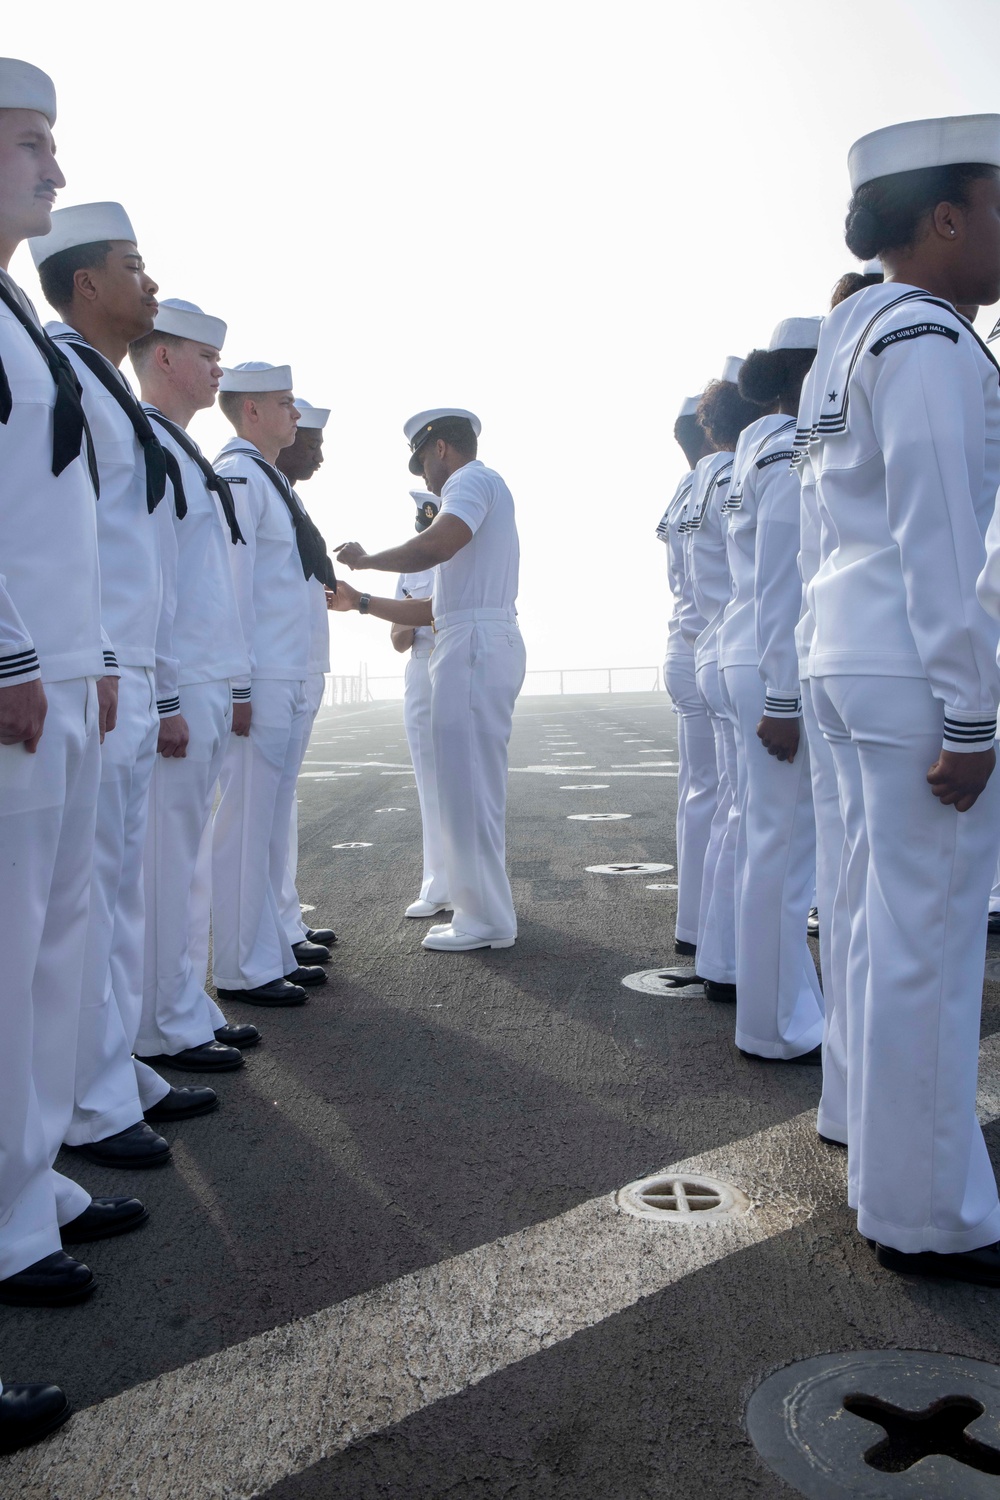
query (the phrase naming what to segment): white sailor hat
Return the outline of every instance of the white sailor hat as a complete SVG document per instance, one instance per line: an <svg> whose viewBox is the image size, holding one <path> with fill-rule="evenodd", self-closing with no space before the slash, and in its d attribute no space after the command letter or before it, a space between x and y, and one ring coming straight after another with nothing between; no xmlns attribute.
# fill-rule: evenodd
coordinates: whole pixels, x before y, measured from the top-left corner
<svg viewBox="0 0 1000 1500"><path fill-rule="evenodd" d="M696 395L685 398L677 415L677 419L695 415L701 400L701 395Z"/></svg>
<svg viewBox="0 0 1000 1500"><path fill-rule="evenodd" d="M155 331L198 342L218 350L222 350L227 330L226 322L208 315L193 303L179 299L165 299L160 301L153 327Z"/></svg>
<svg viewBox="0 0 1000 1500"><path fill-rule="evenodd" d="M417 505L417 513L415 523L416 531L421 532L429 527L438 514L440 507L440 499L430 491L413 489L408 492Z"/></svg>
<svg viewBox="0 0 1000 1500"><path fill-rule="evenodd" d="M736 384L738 381L739 372L745 362L743 358L735 356L728 356L725 362L722 373L720 377L720 381Z"/></svg>
<svg viewBox="0 0 1000 1500"><path fill-rule="evenodd" d="M455 418L464 419L469 422L476 437L481 434L481 422L475 414L467 410L459 408L437 408L420 412L408 419L403 428L404 434L410 446L411 456L409 467L411 473L417 474L421 473L421 466L416 457L419 449L431 436L435 427L445 419Z"/></svg>
<svg viewBox="0 0 1000 1500"><path fill-rule="evenodd" d="M1000 114L977 114L902 122L867 134L854 143L849 151L848 166L852 193L867 182L881 177L912 170L968 163L980 163L1000 168Z"/></svg>
<svg viewBox="0 0 1000 1500"><path fill-rule="evenodd" d="M54 125L56 117L56 96L53 82L43 71L31 64L15 58L0 58L0 109L23 109L37 111L46 118L50 126Z"/></svg>
<svg viewBox="0 0 1000 1500"><path fill-rule="evenodd" d="M258 361L247 361L230 368L224 368L219 391L249 394L255 394L276 391L290 391L293 386L291 367L286 365L278 366Z"/></svg>
<svg viewBox="0 0 1000 1500"><path fill-rule="evenodd" d="M776 326L768 345L768 352L791 349L817 349L823 318L818 316L786 318Z"/></svg>
<svg viewBox="0 0 1000 1500"><path fill-rule="evenodd" d="M877 256L864 262L861 270L861 274L866 275L877 275L884 276L884 268L880 259Z"/></svg>
<svg viewBox="0 0 1000 1500"><path fill-rule="evenodd" d="M116 202L100 202L72 206L54 210L51 217L52 228L49 234L29 239L28 243L36 269L57 253L82 246L105 241L122 241L137 244L137 237L124 208Z"/></svg>
<svg viewBox="0 0 1000 1500"><path fill-rule="evenodd" d="M333 409L316 408L300 397L296 397L296 405L300 413L298 429L324 429Z"/></svg>

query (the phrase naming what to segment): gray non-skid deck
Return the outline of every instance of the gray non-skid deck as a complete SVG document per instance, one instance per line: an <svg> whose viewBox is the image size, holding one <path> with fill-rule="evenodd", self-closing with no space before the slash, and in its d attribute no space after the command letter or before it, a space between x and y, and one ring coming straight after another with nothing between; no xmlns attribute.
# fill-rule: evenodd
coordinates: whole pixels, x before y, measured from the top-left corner
<svg viewBox="0 0 1000 1500"><path fill-rule="evenodd" d="M143 1231L81 1251L101 1279L98 1294L82 1307L52 1312L0 1309L0 1369L8 1379L59 1378L80 1412L57 1439L0 1464L2 1500L196 1500L265 1494L274 1499L638 1500L642 1497L780 1497L793 1493L760 1463L741 1426L746 1395L774 1367L827 1350L917 1346L995 1361L1000 1345L1000 1296L976 1288L904 1282L879 1271L843 1203L843 1156L817 1143L809 1114L819 1093L818 1069L757 1067L734 1051L731 1010L694 997L662 999L623 988L622 976L671 960L672 919L675 875L592 876L588 864L675 860L676 732L665 698L651 694L522 700L510 752L509 859L521 929L515 949L453 956L421 951L423 925L402 917L419 884L419 821L398 703L322 711L300 787L301 896L342 935L326 987L301 1010L271 1013L232 1006L231 1018L259 1023L265 1036L240 1073L219 1078L220 1112L172 1130L175 1164L155 1173L114 1173L74 1161L69 1167L93 1192L139 1192L152 1212ZM690 1160L745 1190L755 1206L742 1222L662 1230L616 1216L609 1194L646 1171ZM1000 1031L997 985L988 985L983 1037ZM985 1042L984 1085L1000 1078L1000 1054ZM578 812L628 812L627 821L569 821Z"/></svg>

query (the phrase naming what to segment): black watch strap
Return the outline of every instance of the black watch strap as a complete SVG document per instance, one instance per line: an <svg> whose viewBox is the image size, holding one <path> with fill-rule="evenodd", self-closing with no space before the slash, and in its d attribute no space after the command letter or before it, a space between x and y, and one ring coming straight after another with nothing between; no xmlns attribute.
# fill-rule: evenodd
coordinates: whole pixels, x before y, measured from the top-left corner
<svg viewBox="0 0 1000 1500"><path fill-rule="evenodd" d="M359 598L358 609L359 614L368 614L371 600L371 595L368 593L362 593Z"/></svg>

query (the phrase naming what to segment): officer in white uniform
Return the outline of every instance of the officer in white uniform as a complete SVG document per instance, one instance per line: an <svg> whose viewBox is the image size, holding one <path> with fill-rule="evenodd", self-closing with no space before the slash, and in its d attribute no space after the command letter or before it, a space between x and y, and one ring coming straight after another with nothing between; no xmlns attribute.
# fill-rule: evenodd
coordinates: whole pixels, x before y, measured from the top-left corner
<svg viewBox="0 0 1000 1500"><path fill-rule="evenodd" d="M251 730L246 738L231 736L221 772L221 796L213 826L212 908L214 976L218 996L264 1006L300 1005L306 1000L305 988L287 978L299 968L280 919L278 899L287 866L291 807L311 722L307 690L313 635L313 575L323 576L325 549L274 460L294 440L297 418L290 367L250 362L223 371L219 406L238 434L219 453L214 467L231 486L245 545L231 548L229 554L251 670ZM309 968L302 977L314 984L317 971Z"/></svg>
<svg viewBox="0 0 1000 1500"><path fill-rule="evenodd" d="M297 889L298 839L297 799L293 797L289 837L288 861L278 900L280 916L285 933L300 965L323 964L331 958L329 950L337 939L333 928L311 928L303 921L301 903ZM295 397L299 418L294 442L278 454L276 466L294 487L313 477L323 463L323 435L331 410L317 407L300 397ZM329 614L325 586L317 576L309 579L312 630L306 692L310 734L325 693L326 677L330 670ZM302 505L296 490L295 499Z"/></svg>
<svg viewBox="0 0 1000 1500"><path fill-rule="evenodd" d="M158 754L153 771L143 870L146 910L142 1013L135 1053L148 1063L194 1071L223 1071L241 1066L241 1048L257 1043L259 1034L254 1026L231 1026L205 991L204 957L208 947L209 897L198 878L198 861L233 720L234 701L240 704L237 714L249 719L249 663L227 554L233 546L244 546L229 485L218 477L186 429L195 412L213 406L222 369L218 363L227 325L189 302L172 299L160 303L152 331L129 346L147 413L163 447L173 456L187 509L182 519L173 514L177 551L177 585L172 640L178 664L178 691L172 703L159 702L159 712L180 711L189 730L185 755ZM244 735L249 726L236 723Z"/></svg>
<svg viewBox="0 0 1000 1500"><path fill-rule="evenodd" d="M859 257L879 253L889 279L854 295L828 314L799 415L798 446L808 451L821 521L819 565L805 587L814 628L810 665L819 722L834 751L849 852L867 841L867 879L852 882L847 990L849 1196L862 1234L876 1241L879 1263L892 1269L1000 1285L1000 1200L975 1108L986 910L1000 834L1000 779L992 775L1000 676L996 662L998 627L974 598L1000 474L1000 371L955 304L988 304L1000 298L1000 259L994 227L1000 204L1000 115L902 123L864 137L851 149L847 244ZM856 934L867 949L867 964L853 965Z"/></svg>
<svg viewBox="0 0 1000 1500"><path fill-rule="evenodd" d="M519 552L513 500L502 478L476 458L479 418L459 408L441 408L418 413L403 426L411 450L410 467L441 500L440 512L428 530L402 545L370 556L356 543L346 544L337 554L350 567L402 573L436 567L432 610L417 601L373 600L352 590L338 603L401 624L434 624L435 642L431 662L431 723L447 882L453 907L453 922L432 927L422 946L443 952L514 945L516 921L505 865L507 754L514 704L524 678L525 653L516 618Z"/></svg>
<svg viewBox="0 0 1000 1500"><path fill-rule="evenodd" d="M712 451L707 436L696 419L700 396L686 398L675 421L674 434L689 464L657 528L657 537L665 544L669 586L673 603L663 670L664 683L678 721L678 772L676 829L678 888L675 950L678 955L694 955L696 947L705 856L718 797L718 775L713 724L696 684L693 646L682 630L683 611L690 603L690 586L686 571L683 526L688 514L696 465Z"/></svg>
<svg viewBox="0 0 1000 1500"><path fill-rule="evenodd" d="M739 769L739 831L736 862L736 1044L745 1055L772 1061L819 1063L823 1022L822 999L805 927L815 883L815 838L807 745L799 732L801 710L795 635L802 600L798 570L800 486L791 464L797 406L802 381L812 363L822 319L791 317L777 326L766 350L754 350L739 371L740 394L761 408L778 404L779 410L759 418L743 430L735 453L728 507L727 554L734 587L718 633L719 664L734 712ZM770 736L784 737L771 754Z"/></svg>
<svg viewBox="0 0 1000 1500"><path fill-rule="evenodd" d="M183 755L188 729L177 709L177 663L171 645L176 576L176 544L170 510L183 511L183 496L168 486L167 458L137 398L119 369L130 339L150 332L156 310L156 284L147 276L129 217L118 203L95 203L55 211L51 235L29 242L45 296L67 321L48 324L48 331L67 353L81 384L100 474L101 496L97 511L103 622L121 666L117 725L104 742L77 1068L76 1105L65 1143L90 1159L114 1166L151 1165L165 1158L169 1146L144 1120L176 1120L217 1106L212 1090L175 1091L152 1069L131 1059L141 1015L144 920L142 869L150 781L157 749Z"/></svg>
<svg viewBox="0 0 1000 1500"><path fill-rule="evenodd" d="M54 87L45 73L17 59L0 59L0 364L3 370L0 428L0 917L3 925L4 982L0 990L0 1303L56 1306L88 1295L96 1283L88 1267L66 1255L61 1245L130 1229L147 1216L136 1199L92 1199L85 1190L51 1169L72 1112L81 986L100 769L100 735L114 723L114 657L105 656L94 501L97 476L78 386L64 353L44 335L30 301L6 273L8 261L21 240L48 232L52 200L65 182L53 156ZM46 1415L47 1401L12 1391L0 1414L27 1432Z"/></svg>
<svg viewBox="0 0 1000 1500"><path fill-rule="evenodd" d="M431 718L430 660L434 642L434 630L428 626L410 627L394 624L391 634L395 650L408 652L404 683L404 726L414 771L422 824L422 881L418 897L405 909L407 918L427 918L451 907L447 886L435 773ZM396 587L396 599L431 600L433 593L435 571L431 568L418 572L401 574ZM415 528L419 535L429 527L439 510L438 499L427 491L413 490L409 492L417 505Z"/></svg>

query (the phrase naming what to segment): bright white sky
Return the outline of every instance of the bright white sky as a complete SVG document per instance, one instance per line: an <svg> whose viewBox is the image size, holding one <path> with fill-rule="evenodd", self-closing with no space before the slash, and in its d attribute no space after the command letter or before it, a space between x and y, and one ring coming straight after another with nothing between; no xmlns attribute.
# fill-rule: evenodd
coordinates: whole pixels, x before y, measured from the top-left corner
<svg viewBox="0 0 1000 1500"><path fill-rule="evenodd" d="M111 198L125 203L162 296L186 297L229 322L225 361L291 362L298 393L332 409L324 470L301 491L331 545L354 538L373 551L411 535L413 514L401 424L415 410L446 403L473 408L483 420L480 456L505 476L517 501L522 553L520 612L530 668L651 664L661 660L669 602L657 521L684 465L671 432L679 401L718 373L724 358L764 343L780 318L825 311L833 282L855 264L842 244L847 148L858 135L898 119L999 109L1000 4L995 0L724 0L704 5L658 0L389 0L363 5L307 0L286 7L238 0L177 0L158 11L51 3L5 8L2 50L41 65L57 82L59 158L68 181L61 205ZM399 672L384 625L352 615L332 620L333 671ZM192 430L211 455L230 431L216 412L196 418ZM40 300L29 256L21 250L11 271ZM363 573L365 587L391 594L394 577Z"/></svg>

